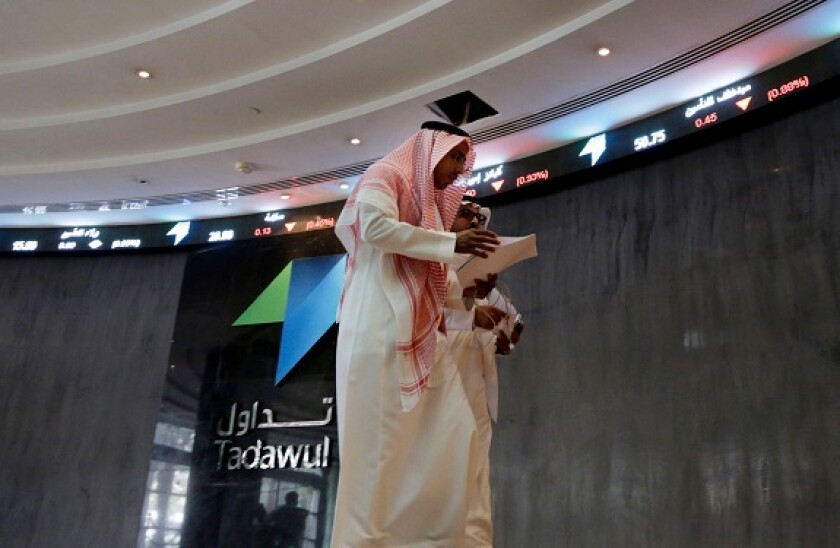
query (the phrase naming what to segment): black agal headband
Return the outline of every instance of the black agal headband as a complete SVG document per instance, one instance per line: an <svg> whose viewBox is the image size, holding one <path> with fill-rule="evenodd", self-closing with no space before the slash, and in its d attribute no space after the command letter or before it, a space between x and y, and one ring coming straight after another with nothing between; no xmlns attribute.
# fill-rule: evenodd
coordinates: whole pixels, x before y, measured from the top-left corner
<svg viewBox="0 0 840 548"><path fill-rule="evenodd" d="M470 138L470 135L465 131L456 126L442 122L434 121L428 121L421 124L421 129L425 129L439 131L443 131L451 134Z"/></svg>

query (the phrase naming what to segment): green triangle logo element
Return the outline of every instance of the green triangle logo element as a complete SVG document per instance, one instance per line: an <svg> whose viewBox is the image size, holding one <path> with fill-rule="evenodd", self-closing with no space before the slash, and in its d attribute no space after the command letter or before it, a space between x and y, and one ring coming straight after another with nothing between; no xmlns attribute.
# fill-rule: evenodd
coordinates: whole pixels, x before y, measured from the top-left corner
<svg viewBox="0 0 840 548"><path fill-rule="evenodd" d="M283 322L285 318L289 288L294 261L291 261L241 315L232 325L237 326L252 325Z"/></svg>

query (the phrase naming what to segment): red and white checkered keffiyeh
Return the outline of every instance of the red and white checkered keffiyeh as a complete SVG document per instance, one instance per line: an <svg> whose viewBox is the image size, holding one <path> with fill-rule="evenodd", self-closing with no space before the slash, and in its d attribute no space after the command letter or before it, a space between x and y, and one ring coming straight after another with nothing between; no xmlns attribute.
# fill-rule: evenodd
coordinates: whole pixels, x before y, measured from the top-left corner
<svg viewBox="0 0 840 548"><path fill-rule="evenodd" d="M345 291L354 272L356 250L358 246L361 230L357 206L359 193L363 188L368 193L381 193L398 205L399 221L430 230L438 230L438 214L444 230L448 230L455 218L465 189L463 181L468 177L475 160L475 153L469 138L439 130L421 129L397 148L372 165L361 178L348 199L336 225L335 232L349 253L345 278ZM414 407L427 383L435 358L436 332L441 319L446 290L447 264L417 259L391 253L388 258L394 262L394 269L400 282L402 295L387 295L394 306L397 338L396 351L400 366L400 392L403 409L407 411ZM433 171L438 162L457 145L466 140L470 148L461 179L441 191L434 188Z"/></svg>

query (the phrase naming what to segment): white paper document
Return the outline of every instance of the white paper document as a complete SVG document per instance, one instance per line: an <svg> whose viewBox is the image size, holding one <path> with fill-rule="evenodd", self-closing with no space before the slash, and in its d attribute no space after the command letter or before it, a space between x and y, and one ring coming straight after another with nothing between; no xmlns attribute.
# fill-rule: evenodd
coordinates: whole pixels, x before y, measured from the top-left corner
<svg viewBox="0 0 840 548"><path fill-rule="evenodd" d="M501 272L507 268L523 260L537 256L536 235L531 234L523 237L499 237L500 244L493 253L489 253L487 258L472 256L462 265L457 270L457 275L463 287L469 287L475 284L474 279L486 279L488 274Z"/></svg>

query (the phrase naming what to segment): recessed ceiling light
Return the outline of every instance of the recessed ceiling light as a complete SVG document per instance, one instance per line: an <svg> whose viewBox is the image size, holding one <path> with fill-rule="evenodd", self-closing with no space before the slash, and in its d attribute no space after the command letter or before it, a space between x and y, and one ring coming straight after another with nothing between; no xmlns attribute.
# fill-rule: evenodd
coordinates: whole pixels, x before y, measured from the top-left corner
<svg viewBox="0 0 840 548"><path fill-rule="evenodd" d="M341 189L345 189L345 190L350 188L350 184L345 182L343 182L339 184L339 188Z"/></svg>
<svg viewBox="0 0 840 548"><path fill-rule="evenodd" d="M136 72L137 76L143 79L148 79L152 77L152 75L150 71L143 69L138 69Z"/></svg>
<svg viewBox="0 0 840 548"><path fill-rule="evenodd" d="M598 55L603 57L608 56L611 52L610 48L604 47L599 47L596 51Z"/></svg>
<svg viewBox="0 0 840 548"><path fill-rule="evenodd" d="M278 196L283 200L288 200L292 197L288 194L285 194L285 193Z"/></svg>
<svg viewBox="0 0 840 548"><path fill-rule="evenodd" d="M254 168L253 164L248 162L244 162L240 161L235 163L235 169L239 172L245 174L250 174Z"/></svg>
<svg viewBox="0 0 840 548"><path fill-rule="evenodd" d="M361 142L362 141L358 138L352 138L348 141L353 145L359 145Z"/></svg>

